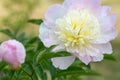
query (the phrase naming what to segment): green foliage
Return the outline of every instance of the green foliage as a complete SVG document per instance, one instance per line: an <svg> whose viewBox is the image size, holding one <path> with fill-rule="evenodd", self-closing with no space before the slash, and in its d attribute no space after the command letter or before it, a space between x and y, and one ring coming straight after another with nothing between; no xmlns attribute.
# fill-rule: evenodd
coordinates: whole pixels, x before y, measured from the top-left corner
<svg viewBox="0 0 120 80"><path fill-rule="evenodd" d="M109 60L116 61L116 60L115 56L109 54L105 54L104 57L105 59Z"/></svg>
<svg viewBox="0 0 120 80"><path fill-rule="evenodd" d="M28 20L28 22L39 25L44 21L41 19L30 19L32 20Z"/></svg>
<svg viewBox="0 0 120 80"><path fill-rule="evenodd" d="M12 38L14 38L14 34L8 29L3 29L5 30L0 30L0 32L1 32L8 36Z"/></svg>

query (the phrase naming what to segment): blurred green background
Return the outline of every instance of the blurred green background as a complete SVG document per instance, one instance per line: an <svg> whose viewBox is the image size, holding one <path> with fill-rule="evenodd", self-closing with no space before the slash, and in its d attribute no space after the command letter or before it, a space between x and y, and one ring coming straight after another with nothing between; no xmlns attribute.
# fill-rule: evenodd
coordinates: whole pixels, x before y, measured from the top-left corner
<svg viewBox="0 0 120 80"><path fill-rule="evenodd" d="M38 36L39 32L39 27L40 26L36 25L26 22L30 19L44 19L44 14L49 6L56 3L61 3L64 1L62 0L0 0L0 29L7 29L5 28L13 29L13 30L17 27L21 28L21 32L25 31L27 35L27 37L34 36ZM102 62L92 63L92 69L97 71L103 75L98 77L92 76L83 76L83 80L120 80L120 33L117 38L113 41L111 42L113 46L113 55L116 57L117 61L113 61L103 60ZM118 21L116 25L116 29L117 28L119 32L120 30L120 0L102 0L102 4L105 5L111 6L112 7L111 11L112 13L116 13L118 17ZM0 42L4 40L9 39L8 37L2 34L0 34Z"/></svg>

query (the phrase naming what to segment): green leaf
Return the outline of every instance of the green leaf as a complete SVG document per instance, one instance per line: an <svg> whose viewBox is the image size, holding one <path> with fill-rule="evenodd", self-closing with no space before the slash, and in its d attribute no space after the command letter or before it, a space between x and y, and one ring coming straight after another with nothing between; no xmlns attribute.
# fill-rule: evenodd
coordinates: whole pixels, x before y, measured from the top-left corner
<svg viewBox="0 0 120 80"><path fill-rule="evenodd" d="M22 41L23 40L25 36L25 32L21 33L18 37L17 40Z"/></svg>
<svg viewBox="0 0 120 80"><path fill-rule="evenodd" d="M37 38L39 37L34 37L30 39L29 39L27 43L27 44L30 43L30 44L35 43L37 40L41 40Z"/></svg>
<svg viewBox="0 0 120 80"><path fill-rule="evenodd" d="M20 30L20 29L21 28L17 27L14 32L14 35L17 36L17 35Z"/></svg>
<svg viewBox="0 0 120 80"><path fill-rule="evenodd" d="M33 61L40 62L45 58L43 58L44 54L46 51L46 49L43 50L39 53L36 55L36 59Z"/></svg>
<svg viewBox="0 0 120 80"><path fill-rule="evenodd" d="M34 24L40 25L43 21L42 19L31 19L27 21Z"/></svg>
<svg viewBox="0 0 120 80"><path fill-rule="evenodd" d="M28 47L26 48L26 52L30 52L35 51L35 47L33 46Z"/></svg>
<svg viewBox="0 0 120 80"><path fill-rule="evenodd" d="M37 66L32 66L34 71L34 75L36 76L37 80L41 80L41 76L43 76L43 69L42 71L41 67L38 66L40 65L35 65Z"/></svg>
<svg viewBox="0 0 120 80"><path fill-rule="evenodd" d="M2 29L4 30L0 30L0 32L1 32L8 36L12 38L16 38L15 37L9 29Z"/></svg>
<svg viewBox="0 0 120 80"><path fill-rule="evenodd" d="M72 67L74 66L71 67L66 70L59 71L54 77L53 75L53 79L57 78L58 77L71 75L75 75L78 74L79 76L84 75L90 75L94 76L92 75L96 76L100 76L100 74L92 70L85 70L79 67Z"/></svg>
<svg viewBox="0 0 120 80"><path fill-rule="evenodd" d="M60 57L67 56L71 56L71 54L67 52L63 51L62 51L55 53L53 52L45 53L45 57L48 59L55 57Z"/></svg>
<svg viewBox="0 0 120 80"><path fill-rule="evenodd" d="M116 61L116 59L113 55L107 54L105 54L104 57L104 59L115 61Z"/></svg>
<svg viewBox="0 0 120 80"><path fill-rule="evenodd" d="M51 48L47 48L49 49L46 49L42 51L38 54L36 59L37 59L38 62L40 62L45 59L49 59L55 57L59 57L68 56L72 55L69 53L64 51L58 52L57 53L51 52L51 49L50 51Z"/></svg>
<svg viewBox="0 0 120 80"><path fill-rule="evenodd" d="M0 71L3 70L6 64L5 62L0 62Z"/></svg>

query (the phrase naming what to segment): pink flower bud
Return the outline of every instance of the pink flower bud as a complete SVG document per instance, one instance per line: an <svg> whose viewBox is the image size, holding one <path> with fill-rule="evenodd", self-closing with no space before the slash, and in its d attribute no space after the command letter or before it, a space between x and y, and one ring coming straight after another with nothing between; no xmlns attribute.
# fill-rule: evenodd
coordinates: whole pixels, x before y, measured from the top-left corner
<svg viewBox="0 0 120 80"><path fill-rule="evenodd" d="M11 65L13 68L17 68L21 65L20 64L24 63L26 54L25 51L25 49L23 45L19 42L15 40L9 40L4 42L3 42L0 47L0 61L4 61Z"/></svg>

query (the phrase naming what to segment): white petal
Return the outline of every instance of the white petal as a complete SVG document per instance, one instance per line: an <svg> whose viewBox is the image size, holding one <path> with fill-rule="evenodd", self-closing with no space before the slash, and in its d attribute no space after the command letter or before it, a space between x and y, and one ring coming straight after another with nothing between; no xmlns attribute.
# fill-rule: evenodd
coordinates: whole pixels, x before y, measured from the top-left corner
<svg viewBox="0 0 120 80"><path fill-rule="evenodd" d="M50 47L50 46L58 44L57 43L57 41L55 37L55 34L53 32L55 31L53 31L47 27L46 26L43 22L40 27L39 33L41 34L39 36L42 41L46 47Z"/></svg>
<svg viewBox="0 0 120 80"><path fill-rule="evenodd" d="M101 43L107 43L112 40L115 39L118 34L117 28L116 30L115 27L114 27L117 21L117 17L116 14L111 14L111 15L103 17L100 19L99 18L100 24L101 28L100 26L101 34L101 35L97 40L97 41L94 42Z"/></svg>
<svg viewBox="0 0 120 80"><path fill-rule="evenodd" d="M51 59L54 66L60 69L66 69L74 62L75 58L74 56L69 56L65 57L59 57L53 58Z"/></svg>
<svg viewBox="0 0 120 80"><path fill-rule="evenodd" d="M78 57L81 61L87 65L92 61L92 58L88 55L84 56L85 57L81 56L78 56Z"/></svg>
<svg viewBox="0 0 120 80"><path fill-rule="evenodd" d="M45 18L47 19L54 20L58 18L63 16L66 12L64 7L62 5L56 4L54 5L53 5L49 7L47 13L46 11Z"/></svg>
<svg viewBox="0 0 120 80"><path fill-rule="evenodd" d="M84 63L86 64L86 65L90 63L90 62L99 61L103 59L103 57L100 57L103 55L102 50L102 49L101 45L91 44L93 45L91 45L85 49L85 50L80 53L77 54L79 54L78 58ZM84 54L84 55L83 56L83 54Z"/></svg>
<svg viewBox="0 0 120 80"><path fill-rule="evenodd" d="M108 16L100 16L102 17L98 18L100 23L101 28L100 26L102 32L105 32L111 30L115 25L117 21L117 15L116 14L112 14Z"/></svg>
<svg viewBox="0 0 120 80"><path fill-rule="evenodd" d="M100 16L104 17L107 16L111 9L109 6L102 6L101 8L101 12L98 14L102 14L98 16L102 17Z"/></svg>
<svg viewBox="0 0 120 80"><path fill-rule="evenodd" d="M93 44L85 51L91 56L98 56L100 54L105 54L103 53L110 54L112 53L112 47L110 43L108 42L109 43L101 44Z"/></svg>
<svg viewBox="0 0 120 80"><path fill-rule="evenodd" d="M81 61L87 65L91 62L101 61L103 59L103 55L101 51L100 50L96 48L93 48L89 50L86 50L86 53L81 53L83 54L87 54L84 56L78 56Z"/></svg>
<svg viewBox="0 0 120 80"><path fill-rule="evenodd" d="M96 57L97 56L93 57L92 58L92 59L94 62L103 60L103 54L100 55Z"/></svg>
<svg viewBox="0 0 120 80"><path fill-rule="evenodd" d="M103 53L110 54L112 53L112 47L110 43L105 43L107 44L102 44L103 52Z"/></svg>
<svg viewBox="0 0 120 80"><path fill-rule="evenodd" d="M101 3L100 4L100 0L65 0L63 4L63 6L67 7L65 8L73 7L74 9L78 9L76 8L80 9L84 9L85 8L86 9L97 10L99 7Z"/></svg>
<svg viewBox="0 0 120 80"><path fill-rule="evenodd" d="M97 44L98 42L98 44L101 43L107 43L112 40L115 39L118 34L118 32L114 27L113 29L109 30L111 31L103 32L99 38L95 41L93 42Z"/></svg>
<svg viewBox="0 0 120 80"><path fill-rule="evenodd" d="M85 55L94 56L99 56L97 55L102 54L102 49L101 45L96 44L93 44L89 45L83 53L87 54ZM80 55L81 55L81 54L80 53Z"/></svg>
<svg viewBox="0 0 120 80"><path fill-rule="evenodd" d="M61 45L56 46L52 51L55 52L61 51L65 50L65 46Z"/></svg>

